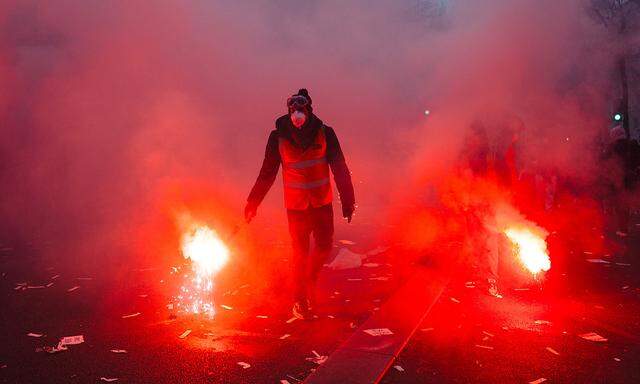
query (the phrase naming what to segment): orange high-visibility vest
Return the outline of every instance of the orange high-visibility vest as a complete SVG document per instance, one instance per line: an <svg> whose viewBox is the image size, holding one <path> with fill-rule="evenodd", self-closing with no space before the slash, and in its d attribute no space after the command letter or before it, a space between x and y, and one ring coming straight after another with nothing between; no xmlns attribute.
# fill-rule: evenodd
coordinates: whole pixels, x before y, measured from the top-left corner
<svg viewBox="0 0 640 384"><path fill-rule="evenodd" d="M313 143L306 150L301 148L285 138L279 138L279 150L282 161L283 169L284 195L285 205L287 209L299 210L326 205L332 202L332 192L329 167L326 156L327 145L324 126L319 129Z"/></svg>

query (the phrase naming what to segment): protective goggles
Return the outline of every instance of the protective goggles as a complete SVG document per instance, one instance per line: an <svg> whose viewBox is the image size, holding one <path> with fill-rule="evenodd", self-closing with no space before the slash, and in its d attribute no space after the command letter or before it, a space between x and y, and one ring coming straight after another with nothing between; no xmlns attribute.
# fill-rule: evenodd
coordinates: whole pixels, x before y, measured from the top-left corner
<svg viewBox="0 0 640 384"><path fill-rule="evenodd" d="M307 107L309 104L308 99L303 96L299 95L295 95L290 97L287 99L287 104L288 108L292 109L296 109L303 108Z"/></svg>

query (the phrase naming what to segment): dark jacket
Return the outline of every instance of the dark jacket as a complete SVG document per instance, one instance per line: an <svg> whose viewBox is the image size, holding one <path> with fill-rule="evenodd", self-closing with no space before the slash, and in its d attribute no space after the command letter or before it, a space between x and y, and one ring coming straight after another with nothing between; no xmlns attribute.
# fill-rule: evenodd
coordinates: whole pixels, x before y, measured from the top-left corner
<svg viewBox="0 0 640 384"><path fill-rule="evenodd" d="M270 133L266 147L264 160L260 172L247 200L249 204L256 206L260 204L271 187L277 175L281 161L279 149L279 139L284 138L303 148L308 148L313 142L319 129L323 126L323 122L312 113L307 121L300 129L293 127L288 114L280 117L276 120L276 129ZM355 199L351 176L337 137L333 129L325 125L325 132L327 144L326 154L328 163L334 176L334 180L338 190L343 208L355 205Z"/></svg>

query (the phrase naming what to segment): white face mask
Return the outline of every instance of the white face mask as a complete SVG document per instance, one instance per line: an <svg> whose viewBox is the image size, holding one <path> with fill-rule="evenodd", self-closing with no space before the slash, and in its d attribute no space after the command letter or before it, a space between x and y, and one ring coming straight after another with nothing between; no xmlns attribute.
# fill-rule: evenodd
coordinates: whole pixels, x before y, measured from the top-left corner
<svg viewBox="0 0 640 384"><path fill-rule="evenodd" d="M291 115L290 117L293 124L296 128L300 128L305 122L306 120L306 116L303 112L299 111L294 111Z"/></svg>

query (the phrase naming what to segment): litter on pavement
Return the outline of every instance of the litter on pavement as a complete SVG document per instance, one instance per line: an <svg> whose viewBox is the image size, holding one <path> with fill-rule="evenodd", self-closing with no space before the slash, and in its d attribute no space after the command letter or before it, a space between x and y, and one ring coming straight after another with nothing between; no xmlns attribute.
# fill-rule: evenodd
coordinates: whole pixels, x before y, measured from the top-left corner
<svg viewBox="0 0 640 384"><path fill-rule="evenodd" d="M594 332L590 332L588 333L578 335L579 337L584 339L587 340L597 342L605 342L609 340L605 338L598 334Z"/></svg>
<svg viewBox="0 0 640 384"><path fill-rule="evenodd" d="M404 368L399 365L394 365L393 368L400 372L404 372L405 371Z"/></svg>
<svg viewBox="0 0 640 384"><path fill-rule="evenodd" d="M370 268L372 268L380 266L380 264L378 263L369 262L367 263L363 263L362 266Z"/></svg>
<svg viewBox="0 0 640 384"><path fill-rule="evenodd" d="M346 248L341 248L336 256L330 263L325 265L328 268L334 270L340 270L356 268L360 267L362 264L362 255L353 252Z"/></svg>
<svg viewBox="0 0 640 384"><path fill-rule="evenodd" d="M610 264L610 262L599 258L594 258L596 259L586 259L586 261L590 263L603 264Z"/></svg>
<svg viewBox="0 0 640 384"><path fill-rule="evenodd" d="M30 332L30 333L27 334L27 336L32 337L38 338L43 336L43 334L35 333Z"/></svg>
<svg viewBox="0 0 640 384"><path fill-rule="evenodd" d="M548 380L545 378L540 378L529 382L529 384L540 384Z"/></svg>
<svg viewBox="0 0 640 384"><path fill-rule="evenodd" d="M110 351L117 354L123 354L127 353L127 351L123 349L111 349Z"/></svg>
<svg viewBox="0 0 640 384"><path fill-rule="evenodd" d="M285 334L283 335L278 339L283 340L291 336L290 334Z"/></svg>
<svg viewBox="0 0 640 384"><path fill-rule="evenodd" d="M57 352L66 351L68 345L75 345L79 344L84 343L84 339L83 335L78 335L74 336L69 336L61 338L57 345L54 347L44 346L46 347L36 349L37 352L42 350L52 354Z"/></svg>
<svg viewBox="0 0 640 384"><path fill-rule="evenodd" d="M328 356L324 356L319 354L314 350L311 352L315 355L313 357L309 357L305 359L308 361L310 361L319 365L323 364L328 358Z"/></svg>
<svg viewBox="0 0 640 384"><path fill-rule="evenodd" d="M555 350L554 349L550 347L546 347L546 350L551 353L555 355L560 355L560 353Z"/></svg>
<svg viewBox="0 0 640 384"><path fill-rule="evenodd" d="M386 328L378 328L374 329L369 329L362 331L372 336L374 336L393 335L393 333L390 329Z"/></svg>
<svg viewBox="0 0 640 384"><path fill-rule="evenodd" d="M129 314L127 315L123 315L122 318L123 319L135 317L140 315L141 314L140 312L136 312L136 313Z"/></svg>
<svg viewBox="0 0 640 384"><path fill-rule="evenodd" d="M387 251L389 248L390 247L383 246L379 246L365 253L368 256L375 256L382 253Z"/></svg>
<svg viewBox="0 0 640 384"><path fill-rule="evenodd" d="M451 297L450 300L455 303L459 303L461 302L457 299L453 297Z"/></svg>
<svg viewBox="0 0 640 384"><path fill-rule="evenodd" d="M339 240L339 243L346 245L355 245L356 243L350 240Z"/></svg>
<svg viewBox="0 0 640 384"><path fill-rule="evenodd" d="M247 369L251 367L251 365L245 362L238 362L236 363L244 369Z"/></svg>
<svg viewBox="0 0 640 384"><path fill-rule="evenodd" d="M118 378L111 378L105 377L101 377L100 380L106 382L113 382L118 381Z"/></svg>
<svg viewBox="0 0 640 384"><path fill-rule="evenodd" d="M78 335L74 336L70 336L64 337L60 340L59 345L67 346L68 345L75 345L79 344L84 343L84 339L83 335Z"/></svg>

